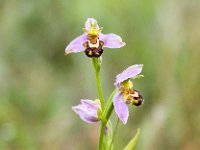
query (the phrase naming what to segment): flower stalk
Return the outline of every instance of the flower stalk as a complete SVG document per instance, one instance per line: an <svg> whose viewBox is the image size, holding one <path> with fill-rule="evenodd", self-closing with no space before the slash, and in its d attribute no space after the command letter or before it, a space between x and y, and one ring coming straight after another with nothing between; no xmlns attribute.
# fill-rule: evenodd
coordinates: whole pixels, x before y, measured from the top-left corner
<svg viewBox="0 0 200 150"><path fill-rule="evenodd" d="M104 99L101 85L100 72L101 63L99 58L92 58L92 61L95 72L96 78L96 82L98 93L98 95L99 97L102 110L103 113L104 111L105 106ZM101 120L101 124L100 133L99 137L98 150L102 150L103 148L103 143L104 135L106 124L107 121L104 121L104 119L102 116Z"/></svg>
<svg viewBox="0 0 200 150"><path fill-rule="evenodd" d="M103 94L101 84L100 73L100 69L101 65L100 58L92 58L92 61L95 72L96 78L96 82L97 86L98 94L100 101L102 112L103 112L105 107Z"/></svg>
<svg viewBox="0 0 200 150"><path fill-rule="evenodd" d="M103 143L104 135L105 131L106 123L102 121L101 124L100 133L99 137L98 150L103 150Z"/></svg>
<svg viewBox="0 0 200 150"><path fill-rule="evenodd" d="M112 102L113 97L116 92L116 90L114 90L110 96L107 103L105 110L103 113L103 116L101 122L102 120L101 126L99 139L99 143L98 150L102 150L103 144L104 133L106 125L113 111L113 100Z"/></svg>

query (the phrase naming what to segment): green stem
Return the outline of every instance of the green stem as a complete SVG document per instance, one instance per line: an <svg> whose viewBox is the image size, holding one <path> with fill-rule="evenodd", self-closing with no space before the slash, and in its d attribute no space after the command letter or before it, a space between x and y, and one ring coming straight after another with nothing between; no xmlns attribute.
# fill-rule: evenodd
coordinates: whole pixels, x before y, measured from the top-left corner
<svg viewBox="0 0 200 150"><path fill-rule="evenodd" d="M103 112L105 107L103 94L101 85L100 72L100 68L101 64L99 58L92 58L93 65L95 70L96 80L97 87L98 91L98 95L100 100L102 112Z"/></svg>
<svg viewBox="0 0 200 150"><path fill-rule="evenodd" d="M111 142L108 150L111 150L112 146L112 145L114 142L116 134L118 127L119 123L119 119L118 117L117 121L114 131L113 135L112 140Z"/></svg>
<svg viewBox="0 0 200 150"><path fill-rule="evenodd" d="M100 134L99 141L98 150L102 150L103 145L103 141L105 129L107 123L112 113L114 106L113 108L113 103L112 101L113 97L116 92L116 90L114 90L110 96L107 103L105 110L103 113L102 121L101 125Z"/></svg>
<svg viewBox="0 0 200 150"><path fill-rule="evenodd" d="M103 112L105 107L104 106L104 100L101 86L100 77L100 68L97 72L96 70L96 80L98 91L98 93L101 105L102 112Z"/></svg>
<svg viewBox="0 0 200 150"><path fill-rule="evenodd" d="M105 108L104 103L104 99L101 85L100 72L101 63L99 58L92 58L92 62L94 67L96 78L96 82L97 86L98 94L100 100L101 108L101 109L103 113ZM106 123L107 122L101 121L102 122L101 124L100 133L98 146L98 150L103 150L103 141L106 124Z"/></svg>
<svg viewBox="0 0 200 150"><path fill-rule="evenodd" d="M114 95L116 91L116 90L112 93L108 100L107 106L106 107L106 111L105 108L104 100L101 84L100 75L100 71L101 63L99 58L92 58L92 62L95 70L96 77L96 81L98 92L99 100L100 98L101 109L103 113L101 120L100 136L99 137L98 150L103 150L103 141L104 137L105 129L107 122L109 119L113 110L113 105L112 100Z"/></svg>
<svg viewBox="0 0 200 150"><path fill-rule="evenodd" d="M100 134L99 141L98 150L103 150L103 140L105 132L106 123L104 122L102 122L101 125Z"/></svg>
<svg viewBox="0 0 200 150"><path fill-rule="evenodd" d="M113 104L113 97L115 94L117 90L114 90L111 94L108 100L105 110L103 114L103 118L105 121L106 123L108 121L112 113L114 107Z"/></svg>

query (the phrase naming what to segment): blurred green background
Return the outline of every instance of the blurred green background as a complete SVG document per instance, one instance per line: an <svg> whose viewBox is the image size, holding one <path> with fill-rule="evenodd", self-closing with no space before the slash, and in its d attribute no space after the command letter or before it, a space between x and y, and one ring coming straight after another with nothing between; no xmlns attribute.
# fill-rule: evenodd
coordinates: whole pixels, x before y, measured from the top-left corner
<svg viewBox="0 0 200 150"><path fill-rule="evenodd" d="M129 66L138 63L144 63L143 78L135 81L135 88L140 90L146 101L141 108L130 107L130 115L127 125L120 125L116 140L116 150L121 150L136 132L138 127L142 130L138 145L137 150L200 150L200 144L200 45L200 1L196 0L128 0L124 1L120 0L110 1L106 0L96 1L62 0L53 1L45 0L0 0L0 7L0 150L93 150L97 147L99 124L86 124L71 110L71 106L78 104L81 98L92 99L97 98L96 84L93 70L90 60L82 53L64 55L64 49L69 42L82 33L84 23L88 17L94 17L98 22L99 26L103 27L103 33L115 33L121 36L127 45L120 49L105 49L103 56L102 75L102 84L105 98L115 89L113 83L116 75Z"/></svg>

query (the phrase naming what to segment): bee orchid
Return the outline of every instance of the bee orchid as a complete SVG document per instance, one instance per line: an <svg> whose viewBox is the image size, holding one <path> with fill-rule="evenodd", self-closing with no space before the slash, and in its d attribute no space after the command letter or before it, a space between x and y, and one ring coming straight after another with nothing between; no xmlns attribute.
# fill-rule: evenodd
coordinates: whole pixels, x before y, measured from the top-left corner
<svg viewBox="0 0 200 150"><path fill-rule="evenodd" d="M86 22L85 23L84 34L83 34L76 38L72 41L70 43L66 48L65 50L65 54L75 53L85 51L85 54L89 57L100 57L103 52L103 47L112 48L120 48L125 45L120 36L117 35L112 33L108 34L105 34L101 33L102 29L103 28L99 28L99 27L96 20L93 18L88 18Z"/></svg>
<svg viewBox="0 0 200 150"><path fill-rule="evenodd" d="M124 124L126 124L128 119L129 113L128 107L127 104L136 105L134 106L139 106L143 103L143 99L139 92L139 91L132 89L133 85L133 84L130 79L139 77L138 75L141 73L143 65L139 64L137 64L129 67L120 74L116 76L116 78L115 85L118 90L114 96L113 99L113 103L115 111L117 114L119 118L123 123Z"/></svg>

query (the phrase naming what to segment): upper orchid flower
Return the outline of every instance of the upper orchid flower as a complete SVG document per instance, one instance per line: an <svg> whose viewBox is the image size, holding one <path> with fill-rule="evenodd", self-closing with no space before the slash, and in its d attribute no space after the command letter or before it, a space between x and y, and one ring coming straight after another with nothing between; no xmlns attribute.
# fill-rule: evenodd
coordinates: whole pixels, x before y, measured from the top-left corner
<svg viewBox="0 0 200 150"><path fill-rule="evenodd" d="M72 41L70 43L66 48L65 50L65 54L75 53L85 51L85 54L89 57L100 57L103 52L103 47L112 48L119 48L125 45L124 41L123 43L121 37L115 34L101 34L102 28L99 28L99 27L96 20L92 18L88 18L86 22L85 21L85 26L84 31L85 33L81 35Z"/></svg>
<svg viewBox="0 0 200 150"><path fill-rule="evenodd" d="M94 123L99 121L98 114L98 109L102 108L100 107L100 103L99 100L94 100L96 101L90 100L81 100L81 104L77 105L78 106L73 106L72 108L75 112L76 113L79 115L82 120L88 123Z"/></svg>
<svg viewBox="0 0 200 150"><path fill-rule="evenodd" d="M118 90L114 96L113 99L114 108L120 120L121 120L125 125L128 119L129 113L127 104L131 104L134 105L139 106L143 103L143 99L139 92L139 91L132 89L133 85L133 83L129 80L132 78L136 78L141 73L143 65L139 64L137 64L129 67L120 74L116 76L115 86L116 86Z"/></svg>

